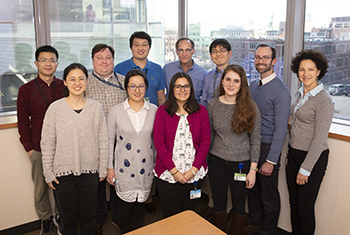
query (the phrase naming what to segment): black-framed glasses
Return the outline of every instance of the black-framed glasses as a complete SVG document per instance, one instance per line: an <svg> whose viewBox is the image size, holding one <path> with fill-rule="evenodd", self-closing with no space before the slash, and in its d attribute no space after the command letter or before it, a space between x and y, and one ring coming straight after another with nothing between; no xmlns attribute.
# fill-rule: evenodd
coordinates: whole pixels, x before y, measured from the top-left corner
<svg viewBox="0 0 350 235"><path fill-rule="evenodd" d="M53 63L57 63L57 61L53 59L47 60L49 59L40 59L42 60L37 60L37 62L44 63L48 63L46 62Z"/></svg>
<svg viewBox="0 0 350 235"><path fill-rule="evenodd" d="M188 84L183 85L177 84L175 85L174 86L174 90L178 92L182 90L183 87L184 91L190 91L191 89L190 85Z"/></svg>
<svg viewBox="0 0 350 235"><path fill-rule="evenodd" d="M223 48L219 50L214 50L210 53L212 54L216 54L215 55L220 53L221 54L222 54L226 52L228 50Z"/></svg>
<svg viewBox="0 0 350 235"><path fill-rule="evenodd" d="M194 50L192 49L188 49L182 50L184 49L178 49L177 52L181 54L184 53L189 54Z"/></svg>
<svg viewBox="0 0 350 235"><path fill-rule="evenodd" d="M134 91L138 88L140 91L144 91L146 89L146 85L142 84L143 85L135 86L137 85L132 85L128 86L128 87L130 91Z"/></svg>
<svg viewBox="0 0 350 235"><path fill-rule="evenodd" d="M264 62L265 62L269 59L273 57L267 56L263 56L261 57L256 55L254 58L255 61L257 62L261 60Z"/></svg>

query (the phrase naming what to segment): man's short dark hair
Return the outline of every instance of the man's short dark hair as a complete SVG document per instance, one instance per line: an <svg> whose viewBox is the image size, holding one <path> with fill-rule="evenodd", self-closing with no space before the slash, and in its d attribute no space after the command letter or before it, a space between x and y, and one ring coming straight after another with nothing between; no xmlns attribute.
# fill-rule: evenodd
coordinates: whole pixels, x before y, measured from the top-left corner
<svg viewBox="0 0 350 235"><path fill-rule="evenodd" d="M41 52L50 52L55 54L56 55L56 59L57 61L59 57L58 52L55 48L49 45L46 45L42 46L38 48L37 49L35 53L35 60L37 61L39 56Z"/></svg>
<svg viewBox="0 0 350 235"><path fill-rule="evenodd" d="M113 48L113 47L110 46L106 44L97 44L93 47L92 52L92 54L91 55L93 60L95 54L101 51L104 51L105 49L109 49L112 55L112 56L114 60L114 56L115 52Z"/></svg>
<svg viewBox="0 0 350 235"><path fill-rule="evenodd" d="M217 38L219 39L215 39L210 45L209 50L210 54L212 51L212 49L216 48L217 46L221 46L227 50L228 52L231 51L231 45L226 39L222 38Z"/></svg>
<svg viewBox="0 0 350 235"><path fill-rule="evenodd" d="M184 41L182 40L187 40L191 42L192 48L193 50L195 46L195 42L191 39L187 37L182 37L178 39L175 44L176 50L178 50L178 46L179 42Z"/></svg>
<svg viewBox="0 0 350 235"><path fill-rule="evenodd" d="M270 48L272 52L271 59L272 60L274 60L276 57L276 50L274 48L267 44L259 44L256 48L254 52L254 54L255 54L257 50L261 47L266 47Z"/></svg>
<svg viewBox="0 0 350 235"><path fill-rule="evenodd" d="M152 41L150 35L147 33L143 31L137 31L135 32L130 36L129 41L130 48L132 48L133 42L135 38L144 39L146 39L148 42L150 49L151 47Z"/></svg>

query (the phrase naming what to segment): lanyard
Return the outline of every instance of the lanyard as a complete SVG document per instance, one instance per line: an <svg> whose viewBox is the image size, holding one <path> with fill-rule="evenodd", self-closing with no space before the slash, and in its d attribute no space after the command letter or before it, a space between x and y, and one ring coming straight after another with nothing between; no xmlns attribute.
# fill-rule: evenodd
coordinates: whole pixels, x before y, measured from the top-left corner
<svg viewBox="0 0 350 235"><path fill-rule="evenodd" d="M44 95L43 91L41 89L37 80L36 78L35 82L36 80L36 84L39 90L47 105L48 106L51 104L49 103ZM51 103L55 100L56 88L56 81L54 81L54 93L53 98Z"/></svg>
<svg viewBox="0 0 350 235"><path fill-rule="evenodd" d="M118 79L117 75L114 71L114 74L116 78L117 82L118 80L119 85L114 84L105 80L100 79L96 74L93 73L95 72L92 72L93 76L100 81L108 85L113 86L117 88L120 88L121 90L125 90L124 89L121 84L121 83Z"/></svg>
<svg viewBox="0 0 350 235"><path fill-rule="evenodd" d="M217 74L215 71L214 78L213 91L212 99L213 98L215 97L215 92L216 88L215 90L216 86L215 88L216 82Z"/></svg>

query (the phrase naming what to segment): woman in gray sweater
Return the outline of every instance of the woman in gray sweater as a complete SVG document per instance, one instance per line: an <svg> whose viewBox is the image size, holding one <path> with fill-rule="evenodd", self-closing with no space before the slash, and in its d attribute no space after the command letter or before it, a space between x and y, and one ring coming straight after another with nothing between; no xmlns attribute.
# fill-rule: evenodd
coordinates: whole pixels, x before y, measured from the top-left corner
<svg viewBox="0 0 350 235"><path fill-rule="evenodd" d="M209 171L209 179L213 195L214 207L214 224L222 230L226 230L226 214L227 194L228 184L230 184L233 212L230 231L230 234L242 234L244 228L246 216L245 209L245 203L247 192L247 188L250 189L254 186L255 182L261 142L260 140L261 120L259 109L250 96L248 84L244 69L238 65L233 64L227 66L223 73L221 80L221 86L219 86L219 96L210 101L207 107L209 115L211 128L211 147L208 161Z"/></svg>
<svg viewBox="0 0 350 235"><path fill-rule="evenodd" d="M131 70L126 74L124 87L129 97L123 102L112 107L109 112L107 119L109 138L109 153L107 182L115 186L118 202L117 201L118 208L115 208L116 213L116 221L122 233L126 233L143 225L145 210L144 203L148 198L152 186L154 162L154 152L152 136L153 134L153 125L157 107L144 99L145 94L148 86L148 81L146 75L140 70Z"/></svg>
<svg viewBox="0 0 350 235"><path fill-rule="evenodd" d="M334 111L332 99L319 80L327 73L328 63L326 57L319 52L312 50L304 50L297 53L291 63L291 70L296 73L302 85L295 95L293 103L290 112L291 117L289 145L286 170L286 176L290 199L291 211L292 234L309 235L314 234L315 228L315 222L314 207L319 189L324 176L328 160L329 150L326 142Z"/></svg>
<svg viewBox="0 0 350 235"><path fill-rule="evenodd" d="M78 230L77 226L79 220L80 226L80 234L94 235L96 215L98 183L106 177L107 173L108 145L108 137L107 133L106 120L101 104L91 99L84 97L84 92L86 87L88 74L86 68L82 65L78 63L74 63L65 68L63 76L64 84L67 88L69 95L51 104L46 113L43 124L41 145L42 151L43 172L47 183L54 191L54 195L57 207L60 214L61 222L59 230L62 234L78 234Z"/></svg>

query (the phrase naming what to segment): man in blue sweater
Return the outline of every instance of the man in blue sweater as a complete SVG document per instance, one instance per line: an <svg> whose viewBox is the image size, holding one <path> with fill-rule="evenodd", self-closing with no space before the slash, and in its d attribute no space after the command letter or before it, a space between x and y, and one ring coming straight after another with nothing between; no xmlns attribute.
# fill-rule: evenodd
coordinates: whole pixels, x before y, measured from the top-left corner
<svg viewBox="0 0 350 235"><path fill-rule="evenodd" d="M280 155L287 132L289 112L291 101L290 94L285 84L276 75L273 69L273 65L277 62L275 49L265 44L259 44L255 51L255 65L256 69L260 74L260 78L251 82L250 87L250 92L253 99L259 107L262 116L261 131L261 148L255 187L248 192L249 212L245 234L276 235L277 226L280 210L280 198L278 188L278 176L280 164Z"/></svg>

